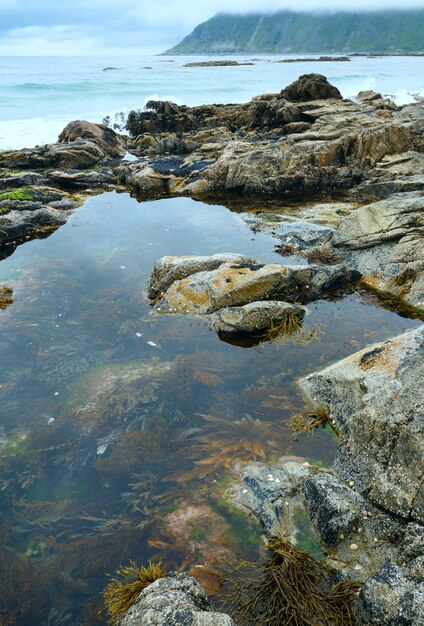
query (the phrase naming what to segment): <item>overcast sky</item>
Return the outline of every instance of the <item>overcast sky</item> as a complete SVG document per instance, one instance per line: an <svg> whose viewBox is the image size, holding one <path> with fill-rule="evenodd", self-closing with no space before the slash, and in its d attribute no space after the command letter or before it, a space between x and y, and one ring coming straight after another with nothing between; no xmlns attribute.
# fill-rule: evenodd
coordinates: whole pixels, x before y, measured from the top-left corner
<svg viewBox="0 0 424 626"><path fill-rule="evenodd" d="M199 23L206 20L221 11L240 13L288 9L305 10L357 10L361 9L372 10L394 8L424 8L424 0L324 0L299 0L295 2L284 0L0 0L0 55L19 55L120 54L130 54L143 51L158 52L177 43Z"/></svg>

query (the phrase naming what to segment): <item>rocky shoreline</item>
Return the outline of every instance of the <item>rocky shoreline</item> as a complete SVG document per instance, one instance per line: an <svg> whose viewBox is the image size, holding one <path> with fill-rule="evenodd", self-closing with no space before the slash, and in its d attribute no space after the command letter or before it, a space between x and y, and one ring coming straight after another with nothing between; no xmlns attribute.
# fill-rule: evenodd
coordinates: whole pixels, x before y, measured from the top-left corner
<svg viewBox="0 0 424 626"><path fill-rule="evenodd" d="M279 240L281 255L303 258L301 264L260 264L236 253L201 257L165 257L154 265L149 292L155 314L207 315L213 329L227 341L246 340L274 329L298 328L310 302L360 280L367 287L396 299L412 316L424 315L424 103L401 107L373 92L359 93L356 102L346 100L322 75L308 74L276 94L262 95L243 105L208 105L188 109L169 102L149 102L145 111L133 111L128 119L129 136L119 135L106 126L77 121L67 125L56 144L0 154L0 259L10 255L19 243L54 232L87 197L108 190L129 191L143 198L177 194L205 198L227 193L248 198L278 198L288 204L280 210L241 214L253 230L271 233ZM422 327L364 350L298 382L300 391L312 403L325 406L340 436L335 465L330 471L291 461L267 467L259 463L245 466L231 488L232 503L255 514L268 539L282 529L296 542L298 512L308 519L328 562L340 579L357 579L363 586L352 607L356 626L418 626L423 623L424 579L424 500L423 483L424 437L424 398L421 383L424 376L424 336ZM184 574L159 580L145 590L121 624L233 624L229 616L213 613L200 586Z"/></svg>

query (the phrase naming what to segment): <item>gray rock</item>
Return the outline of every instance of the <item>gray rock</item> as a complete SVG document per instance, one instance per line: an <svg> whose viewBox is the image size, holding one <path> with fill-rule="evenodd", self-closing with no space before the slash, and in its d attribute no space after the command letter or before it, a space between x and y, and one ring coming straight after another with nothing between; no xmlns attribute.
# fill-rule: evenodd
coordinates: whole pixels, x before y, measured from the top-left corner
<svg viewBox="0 0 424 626"><path fill-rule="evenodd" d="M340 535L349 536L360 514L361 505L364 508L364 501L356 492L340 483L335 476L325 473L320 473L310 477L304 481L303 488L305 499L308 504L311 518L316 525L323 541L328 546L333 547L341 542Z"/></svg>
<svg viewBox="0 0 424 626"><path fill-rule="evenodd" d="M212 325L215 331L219 333L238 334L254 333L278 324L288 315L294 314L300 320L305 316L305 309L300 306L279 301L264 301L262 302L255 302L239 307L228 307L221 309L214 314L212 320Z"/></svg>
<svg viewBox="0 0 424 626"><path fill-rule="evenodd" d="M424 622L424 587L423 580L424 568L418 575L409 567L400 567L392 563L386 563L377 573L366 581L354 606L354 614L356 626L422 626Z"/></svg>
<svg viewBox="0 0 424 626"><path fill-rule="evenodd" d="M294 247L298 247L301 250L306 250L312 247L323 245L329 241L332 237L334 232L331 228L307 222L292 222L283 225L276 231L276 235L283 243Z"/></svg>
<svg viewBox="0 0 424 626"><path fill-rule="evenodd" d="M207 597L199 583L187 575L178 573L159 580L148 586L140 595L136 603L120 621L120 626L235 626L233 620L227 615L220 613L213 612Z"/></svg>
<svg viewBox="0 0 424 626"><path fill-rule="evenodd" d="M279 535L282 529L296 543L300 533L299 528L293 521L293 514L302 512L302 519L306 521L305 507L302 496L302 490L303 480L314 471L309 464L303 464L295 462L288 462L281 466L267 467L260 464L250 464L243 468L241 484L235 490L233 496L234 502L250 510L258 519L264 531L265 535L269 538Z"/></svg>
<svg viewBox="0 0 424 626"><path fill-rule="evenodd" d="M353 212L342 221L332 241L338 252L343 254L350 266L356 267L372 285L382 291L387 291L418 307L424 308L424 196L418 193L410 193L391 197L365 206Z"/></svg>
<svg viewBox="0 0 424 626"><path fill-rule="evenodd" d="M354 482L357 489L375 504L406 519L424 522L424 391L422 383L424 379L424 325L391 340L367 348L320 372L310 375L301 381L302 389L315 401L326 406L341 432L341 440L336 467L343 477Z"/></svg>

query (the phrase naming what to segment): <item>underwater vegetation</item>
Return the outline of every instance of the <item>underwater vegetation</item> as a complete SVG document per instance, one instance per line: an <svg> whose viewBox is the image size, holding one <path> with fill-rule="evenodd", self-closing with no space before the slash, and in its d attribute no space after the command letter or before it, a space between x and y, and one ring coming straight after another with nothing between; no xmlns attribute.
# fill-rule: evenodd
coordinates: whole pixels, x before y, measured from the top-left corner
<svg viewBox="0 0 424 626"><path fill-rule="evenodd" d="M148 586L157 580L165 577L166 573L161 562L155 563L149 562L147 567L143 566L139 567L131 560L129 565L120 567L117 571L115 577L111 579L103 594L105 608L108 618L108 624L115 626L123 615L133 606L141 592Z"/></svg>
<svg viewBox="0 0 424 626"><path fill-rule="evenodd" d="M7 308L8 306L14 302L13 295L13 290L11 287L5 286L4 287L0 287L0 310L3 309Z"/></svg>
<svg viewBox="0 0 424 626"><path fill-rule="evenodd" d="M172 478L180 482L197 478L201 478L222 472L225 469L231 469L236 461L246 462L255 460L260 461L266 460L271 454L281 452L281 447L287 437L287 430L283 424L273 423L260 420L246 414L241 419L235 420L227 419L212 415L200 415L207 424L206 431L198 437L199 445L198 452L201 458L195 462L195 467Z"/></svg>
<svg viewBox="0 0 424 626"><path fill-rule="evenodd" d="M360 589L360 585L352 580L334 583L330 572L323 563L314 559L308 552L297 547L283 536L271 538L267 547L271 556L261 563L241 562L234 567L227 576L226 604L237 624L248 625L268 624L274 626L353 626L350 604L354 593Z"/></svg>
<svg viewBox="0 0 424 626"><path fill-rule="evenodd" d="M328 425L338 437L339 436L339 432L334 421L329 414L328 409L324 406L320 406L316 407L311 407L301 412L293 414L290 420L290 426L293 433L309 433L320 427L324 428Z"/></svg>

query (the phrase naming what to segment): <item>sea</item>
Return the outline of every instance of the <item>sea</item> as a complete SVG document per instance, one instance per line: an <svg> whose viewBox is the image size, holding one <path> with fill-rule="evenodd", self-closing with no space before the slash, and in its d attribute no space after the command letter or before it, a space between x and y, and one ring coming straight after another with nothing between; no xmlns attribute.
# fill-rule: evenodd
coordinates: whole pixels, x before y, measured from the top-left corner
<svg viewBox="0 0 424 626"><path fill-rule="evenodd" d="M344 97L353 99L359 91L372 89L392 98L398 104L405 104L424 96L424 57L368 57L364 56L352 57L350 62L314 62L278 63L282 60L294 57L280 55L234 56L229 58L249 65L226 67L183 67L187 63L211 60L205 56L161 56L142 55L131 57L0 57L0 149L22 148L55 141L66 124L77 118L99 123L108 118L112 126L123 127L129 110L143 108L150 99L169 100L189 106L211 103L236 103L249 101L255 95L279 91L302 74L313 72L324 74L330 82L338 87Z"/></svg>

